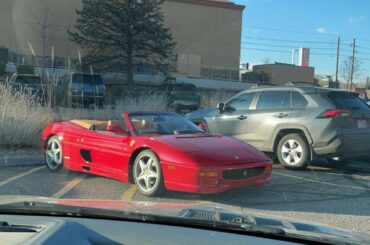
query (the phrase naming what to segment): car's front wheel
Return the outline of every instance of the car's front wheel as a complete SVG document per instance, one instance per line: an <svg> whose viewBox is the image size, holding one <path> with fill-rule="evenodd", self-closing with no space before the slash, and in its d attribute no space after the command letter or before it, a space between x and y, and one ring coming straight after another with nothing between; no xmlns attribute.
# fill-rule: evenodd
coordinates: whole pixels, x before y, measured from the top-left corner
<svg viewBox="0 0 370 245"><path fill-rule="evenodd" d="M307 167L308 163L309 150L306 142L300 134L295 133L289 134L281 138L278 145L276 154L278 158L280 163L285 167L289 169L296 170L303 169Z"/></svg>
<svg viewBox="0 0 370 245"><path fill-rule="evenodd" d="M62 145L59 139L55 136L53 136L48 140L45 151L46 165L48 169L52 172L56 172L60 171L63 167L63 152Z"/></svg>
<svg viewBox="0 0 370 245"><path fill-rule="evenodd" d="M148 196L152 196L159 195L163 190L163 180L160 162L158 158L153 151L149 150L145 150L140 152L136 158L134 164L133 169L133 173L134 181L140 192Z"/></svg>

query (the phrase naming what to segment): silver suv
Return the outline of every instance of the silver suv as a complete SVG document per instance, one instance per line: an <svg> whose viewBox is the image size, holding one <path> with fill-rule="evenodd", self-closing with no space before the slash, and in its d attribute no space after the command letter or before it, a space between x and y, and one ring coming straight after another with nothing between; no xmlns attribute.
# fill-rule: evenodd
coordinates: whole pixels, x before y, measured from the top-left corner
<svg viewBox="0 0 370 245"><path fill-rule="evenodd" d="M316 87L298 86L282 86L280 87L259 87L244 91L234 96L225 102L218 105L218 109L208 109L195 111L186 115L187 119L195 123L200 127L213 134L220 134L234 137L251 145L262 151L275 154L281 164L289 169L301 169L306 167L309 161L315 160L318 156L325 157L334 162L346 162L348 158L370 156L370 107L364 102L358 98L358 94L349 91Z"/></svg>

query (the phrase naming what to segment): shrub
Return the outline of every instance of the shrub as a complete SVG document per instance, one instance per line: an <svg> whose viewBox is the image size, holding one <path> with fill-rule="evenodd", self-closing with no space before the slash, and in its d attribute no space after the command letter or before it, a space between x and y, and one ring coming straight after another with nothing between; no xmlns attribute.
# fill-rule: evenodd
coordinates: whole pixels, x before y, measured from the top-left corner
<svg viewBox="0 0 370 245"><path fill-rule="evenodd" d="M36 98L34 96L20 92L12 93L10 85L0 85L0 147L6 147L8 148L13 147L38 146L41 132L46 123L53 119L53 113L48 109L39 105Z"/></svg>
<svg viewBox="0 0 370 245"><path fill-rule="evenodd" d="M20 74L34 74L34 68L32 66L28 65L18 65L17 68L17 73Z"/></svg>

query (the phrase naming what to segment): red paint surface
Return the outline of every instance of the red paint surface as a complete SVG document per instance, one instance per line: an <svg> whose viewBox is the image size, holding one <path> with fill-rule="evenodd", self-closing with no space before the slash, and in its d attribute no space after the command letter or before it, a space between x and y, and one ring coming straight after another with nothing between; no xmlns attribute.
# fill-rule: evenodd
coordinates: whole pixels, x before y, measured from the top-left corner
<svg viewBox="0 0 370 245"><path fill-rule="evenodd" d="M254 185L262 185L270 181L272 163L265 155L249 145L227 137L206 135L162 135L140 136L135 135L127 113L123 113L123 118L131 131L126 134L114 135L103 134L96 131L85 129L70 122L57 122L48 124L41 135L44 147L49 137L53 135L59 136L62 144L64 159L64 167L71 170L84 172L83 166L91 167L89 173L129 182L129 172L132 154L144 148L148 148L155 152L160 160L166 189L186 192L207 193L213 193L222 192L232 188ZM257 177L240 180L227 180L222 178L222 171L242 169L264 167L265 171ZM217 171L220 175L211 178L199 177L200 171ZM92 162L87 162L82 158L80 150L87 150L91 152Z"/></svg>

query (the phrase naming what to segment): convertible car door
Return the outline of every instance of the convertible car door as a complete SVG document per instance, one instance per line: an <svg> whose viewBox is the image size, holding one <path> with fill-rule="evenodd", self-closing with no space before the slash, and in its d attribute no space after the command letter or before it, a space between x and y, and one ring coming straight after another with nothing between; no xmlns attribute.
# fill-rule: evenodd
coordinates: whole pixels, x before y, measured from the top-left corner
<svg viewBox="0 0 370 245"><path fill-rule="evenodd" d="M127 178L127 173L129 157L128 151L130 139L126 136L120 135L109 134L109 132L102 132L91 130L86 130L80 137L80 149L81 157L85 159L85 164L83 167L85 171L91 172L96 174L107 175L111 177L116 178L119 176L126 176Z"/></svg>

